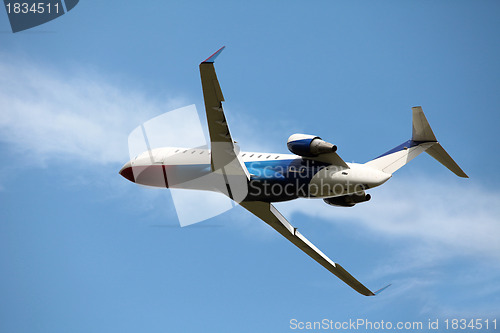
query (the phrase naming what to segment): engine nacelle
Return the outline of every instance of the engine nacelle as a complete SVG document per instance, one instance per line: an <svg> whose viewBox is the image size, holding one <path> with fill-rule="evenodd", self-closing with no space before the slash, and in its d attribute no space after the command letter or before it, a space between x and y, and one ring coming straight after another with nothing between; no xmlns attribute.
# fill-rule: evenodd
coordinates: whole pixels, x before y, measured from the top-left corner
<svg viewBox="0 0 500 333"><path fill-rule="evenodd" d="M311 135L301 134L293 134L288 138L287 145L288 149L293 153L300 156L311 157L317 156L321 154L334 152L338 149L336 146L330 143L323 141L320 137Z"/></svg>
<svg viewBox="0 0 500 333"><path fill-rule="evenodd" d="M358 203L369 201L371 199L371 195L369 194L364 194L360 195L356 194L351 194L353 195L346 195L337 197L333 197L324 199L324 202L332 206L351 207Z"/></svg>

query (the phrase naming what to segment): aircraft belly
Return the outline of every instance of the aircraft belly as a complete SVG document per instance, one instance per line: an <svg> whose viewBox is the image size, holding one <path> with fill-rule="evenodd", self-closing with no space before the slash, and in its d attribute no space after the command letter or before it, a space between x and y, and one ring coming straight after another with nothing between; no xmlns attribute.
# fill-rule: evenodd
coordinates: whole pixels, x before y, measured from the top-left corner
<svg viewBox="0 0 500 333"><path fill-rule="evenodd" d="M277 202L292 200L299 197L298 193L300 189L297 183L286 181L288 180L268 179L251 179L248 185L248 194L245 200L248 201L254 201ZM304 190L307 191L307 186L303 186Z"/></svg>

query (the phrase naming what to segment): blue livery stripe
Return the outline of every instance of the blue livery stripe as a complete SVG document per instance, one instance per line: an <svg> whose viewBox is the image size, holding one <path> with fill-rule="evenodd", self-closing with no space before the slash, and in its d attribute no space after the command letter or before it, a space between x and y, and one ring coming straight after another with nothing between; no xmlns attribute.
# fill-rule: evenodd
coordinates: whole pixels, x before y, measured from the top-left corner
<svg viewBox="0 0 500 333"><path fill-rule="evenodd" d="M410 139L410 140L407 141L395 147L379 156L374 159L376 159L395 153L404 150L406 147L406 149L414 147L419 145L423 143L430 142L428 141L414 141Z"/></svg>

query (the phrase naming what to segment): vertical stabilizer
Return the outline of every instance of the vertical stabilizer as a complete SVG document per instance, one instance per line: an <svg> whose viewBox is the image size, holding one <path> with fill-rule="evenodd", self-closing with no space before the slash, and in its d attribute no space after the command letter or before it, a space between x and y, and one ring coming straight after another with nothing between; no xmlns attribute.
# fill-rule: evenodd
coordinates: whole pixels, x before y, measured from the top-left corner
<svg viewBox="0 0 500 333"><path fill-rule="evenodd" d="M431 128L421 107L417 106L418 107L412 107L412 141L421 142L438 142Z"/></svg>

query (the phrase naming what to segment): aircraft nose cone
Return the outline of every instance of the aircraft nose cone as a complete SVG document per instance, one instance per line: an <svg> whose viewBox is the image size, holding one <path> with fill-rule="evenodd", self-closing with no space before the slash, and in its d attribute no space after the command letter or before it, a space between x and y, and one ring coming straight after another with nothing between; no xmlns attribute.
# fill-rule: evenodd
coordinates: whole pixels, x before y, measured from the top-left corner
<svg viewBox="0 0 500 333"><path fill-rule="evenodd" d="M132 182L135 182L135 180L132 168L131 162L129 161L120 169L119 174L125 178L126 179Z"/></svg>

